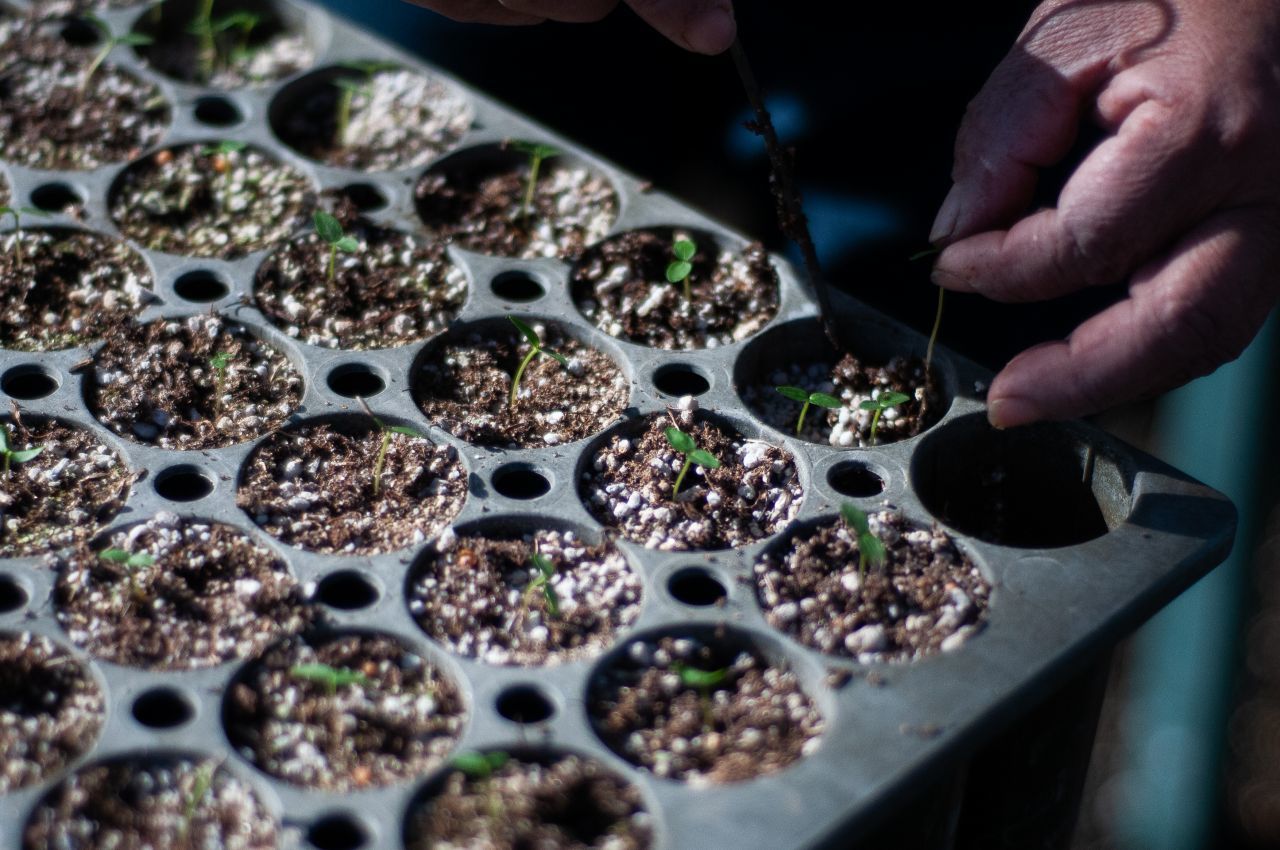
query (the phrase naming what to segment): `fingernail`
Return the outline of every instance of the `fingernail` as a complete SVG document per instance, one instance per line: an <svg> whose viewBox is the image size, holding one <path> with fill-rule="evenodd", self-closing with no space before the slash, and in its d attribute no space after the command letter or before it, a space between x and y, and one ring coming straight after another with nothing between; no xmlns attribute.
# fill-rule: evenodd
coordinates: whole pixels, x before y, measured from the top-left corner
<svg viewBox="0 0 1280 850"><path fill-rule="evenodd" d="M736 35L736 23L731 8L718 6L706 10L690 20L686 32L686 40L691 50L710 55L719 54L730 47Z"/></svg>
<svg viewBox="0 0 1280 850"><path fill-rule="evenodd" d="M1016 397L1005 397L988 401L988 418L991 425L998 429L1008 428L1031 423L1040 420L1043 416L1038 406L1029 400Z"/></svg>
<svg viewBox="0 0 1280 850"><path fill-rule="evenodd" d="M953 185L941 205L931 229L929 236L930 243L935 244L944 243L951 238L955 231L960 215L960 208L961 204L959 186Z"/></svg>
<svg viewBox="0 0 1280 850"><path fill-rule="evenodd" d="M930 278L932 283L943 288L955 291L968 292L976 291L972 281L949 270L938 266L935 260L935 265L931 271Z"/></svg>

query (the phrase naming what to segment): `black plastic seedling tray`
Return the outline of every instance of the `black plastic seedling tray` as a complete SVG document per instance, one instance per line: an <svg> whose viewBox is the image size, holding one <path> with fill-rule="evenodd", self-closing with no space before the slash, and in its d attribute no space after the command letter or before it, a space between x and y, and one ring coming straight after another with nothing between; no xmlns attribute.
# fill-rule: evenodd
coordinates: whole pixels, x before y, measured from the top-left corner
<svg viewBox="0 0 1280 850"><path fill-rule="evenodd" d="M619 362L632 384L625 419L666 410L685 386L703 388L697 403L732 421L746 436L782 446L795 457L805 495L792 529L835 514L845 500L869 509L889 502L925 526L941 518L992 586L987 624L962 647L910 664L866 664L809 650L769 626L757 601L753 565L786 531L738 550L660 553L623 540L617 544L644 581L642 612L603 656L543 669L493 666L454 656L424 636L405 604L406 571L423 547L368 558L313 554L282 544L259 529L236 505L237 480L254 443L207 451L169 451L119 438L90 414L81 365L93 347L37 354L0 350L0 380L27 417L49 416L87 429L142 472L111 528L122 528L164 511L231 524L278 554L309 589L333 575L355 576L323 597L334 626L395 635L454 679L469 709L459 750L574 752L596 758L639 788L653 818L655 847L791 848L850 845L913 794L944 779L985 742L1103 655L1116 641L1221 561L1231 547L1235 511L1222 495L1084 423L1048 425L999 433L985 425L983 391L989 373L943 349L935 359L947 401L944 419L917 438L869 449L842 449L801 441L761 423L744 404L739 389L783 358L820 352L822 337L814 302L789 264L774 257L781 282L781 309L762 331L734 344L697 351L659 351L607 337L583 318L570 297L568 265L556 259L502 260L452 248L449 255L466 273L470 290L457 323L522 315L556 320ZM818 748L782 772L745 782L697 787L637 770L601 743L585 710L589 681L637 635L702 631L729 623L735 634L795 671L825 718ZM222 726L224 692L244 663L173 673L134 669L94 659L72 644L56 619L51 596L55 578L44 557L0 561L0 575L12 602L0 616L0 631L45 634L91 667L106 695L106 721L92 750L44 783L0 797L0 846L18 848L32 806L74 769L118 756L174 753L213 757L257 791L281 825L285 843L334 845L352 824L371 848L399 848L409 805L432 787L443 767L393 787L341 794L302 790L261 773L233 749ZM361 412L356 401L333 388L386 386L368 398L380 415L421 428L437 443L456 445L469 477L469 495L453 527L571 528L597 540L602 530L577 493L584 457L608 435L540 449L500 450L472 447L429 423L411 397L411 378L429 341L387 350L339 351L302 344L278 331L252 305L253 278L266 250L229 262L168 255L136 246L154 274L156 299L141 320L219 311L283 350L306 382L293 422ZM278 97L306 74L350 60L389 59L436 76L470 100L475 120L455 151L519 139L545 141L609 177L621 202L611 234L647 226L680 226L705 231L727 246L745 244L741 236L408 55L313 7L277 2L271 6L306 34L317 56L312 69L266 87L223 92L177 83L150 70L125 46L109 58L157 85L172 106L172 122L156 147L231 139L253 143L307 176L318 191L362 183L388 201L372 219L410 232L421 231L412 191L428 164L398 171L367 173L319 165L279 142L269 120ZM84 199L84 223L63 215L41 223L118 235L107 199L126 162L65 174L4 164L14 199L24 204L43 187L60 184ZM861 355L924 354L924 339L843 295L834 305L850 346ZM1025 546L997 545L974 536L984 508L997 496L1031 519ZM133 707L144 693L190 707L190 718L168 729L143 724ZM515 723L496 708L503 695L546 702L552 714L537 724ZM536 283L531 301L503 298L510 272ZM137 7L100 13L116 32L127 31L144 9ZM193 280L226 285L213 302L183 298ZM374 588L377 600L354 609L341 598L341 587ZM222 115L224 103L242 120L213 127L195 116ZM849 483L879 480L883 492L852 496ZM683 590L712 588L707 599Z"/></svg>

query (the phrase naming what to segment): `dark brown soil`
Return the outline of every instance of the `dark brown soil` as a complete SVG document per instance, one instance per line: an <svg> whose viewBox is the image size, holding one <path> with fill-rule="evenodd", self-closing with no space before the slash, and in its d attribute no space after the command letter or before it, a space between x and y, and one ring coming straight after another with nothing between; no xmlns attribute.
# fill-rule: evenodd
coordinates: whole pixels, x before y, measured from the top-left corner
<svg viewBox="0 0 1280 850"><path fill-rule="evenodd" d="M271 647L229 691L225 714L229 738L242 755L270 775L296 785L339 792L391 785L424 775L443 762L463 732L465 709L458 689L431 664L390 637L349 635L315 642L296 638ZM298 665L325 665L339 672L360 674L365 680L332 688L295 672Z"/></svg>
<svg viewBox="0 0 1280 850"><path fill-rule="evenodd" d="M463 93L441 80L402 68L378 70L371 74L352 68L318 75L283 119L274 124L283 141L307 157L333 166L369 171L383 171L417 167L457 146L472 124L473 108ZM351 97L349 117L344 133L339 139L338 110L342 90L334 82L345 78L362 89Z"/></svg>
<svg viewBox="0 0 1280 850"><path fill-rule="evenodd" d="M302 378L283 354L251 334L247 328L216 315L202 314L179 320L157 320L147 324L125 326L108 339L95 358L93 372L86 384L89 407L96 417L115 432L135 441L183 450L217 448L251 440L279 427L298 405L302 395ZM225 369L216 368L219 356L228 355Z"/></svg>
<svg viewBox="0 0 1280 850"><path fill-rule="evenodd" d="M151 275L143 259L124 243L98 234L61 229L25 229L19 234L11 232L3 236L3 250L0 254L0 347L28 351L47 351L87 345L109 334L115 327L132 319L153 297Z"/></svg>
<svg viewBox="0 0 1280 850"><path fill-rule="evenodd" d="M74 848L78 850L140 850L214 848L221 850L275 850L279 840L276 825L268 809L251 788L215 761L162 756L111 762L84 767L52 790L33 811L24 830L24 850L48 850L52 848Z"/></svg>
<svg viewBox="0 0 1280 850"><path fill-rule="evenodd" d="M317 552L367 555L393 551L419 544L439 533L460 512L467 495L467 475L453 447L436 445L426 439L392 432L378 492L374 492L373 470L384 435L369 424L311 424L274 434L255 450L246 464L236 503L264 530L287 543Z"/></svg>
<svg viewBox="0 0 1280 850"><path fill-rule="evenodd" d="M617 631L630 625L640 613L641 581L618 550L610 544L588 545L571 532L541 531L515 538L457 537L448 532L416 570L409 589L409 609L427 634L458 654L496 665L551 665L596 656L613 644ZM529 559L535 549L550 561L555 571L551 600L534 580L541 575Z"/></svg>
<svg viewBox="0 0 1280 850"><path fill-rule="evenodd" d="M0 558L35 556L84 542L122 509L134 477L120 457L89 431L49 420L23 416L20 422L7 417L1 424L9 430L13 450L28 450L42 445L43 451L29 462L11 464L10 472L0 478Z"/></svg>
<svg viewBox="0 0 1280 850"><path fill-rule="evenodd" d="M420 241L404 233L344 220L345 233L361 240L356 252L337 254L332 281L327 273L331 249L313 232L285 244L258 268L255 291L257 305L274 324L293 337L315 346L355 350L405 345L441 332L453 321L466 298L467 280L463 270L449 262L442 246Z"/></svg>
<svg viewBox="0 0 1280 850"><path fill-rule="evenodd" d="M112 535L104 544L80 547L57 564L59 575L54 597L58 620L73 641L98 657L124 665L163 670L199 669L255 655L277 638L299 632L317 618L284 562L232 526L186 519L165 511L148 521ZM135 554L147 553L155 559L153 565L131 567L99 557L109 547Z"/></svg>
<svg viewBox="0 0 1280 850"><path fill-rule="evenodd" d="M604 238L618 216L618 199L608 178L576 163L566 163L557 156L543 161L527 216L523 208L530 170L529 158L511 149L482 160L443 164L425 174L416 189L417 208L428 232L438 239L478 253L501 257L577 259L586 247Z"/></svg>
<svg viewBox="0 0 1280 850"><path fill-rule="evenodd" d="M694 639L665 637L655 641L636 641L629 646L626 657L599 673L591 687L588 708L597 731L608 746L626 760L660 776L699 784L737 782L777 772L816 749L825 721L792 672L771 664L754 652L719 641L709 644ZM726 671L721 683L703 689L685 684L681 673L690 670L707 672Z"/></svg>
<svg viewBox="0 0 1280 850"><path fill-rule="evenodd" d="M486 779L472 779L456 769L447 776L440 792L410 812L406 843L408 850L534 850L643 850L653 845L652 817L645 810L639 790L593 760L570 754L545 762L510 759Z"/></svg>
<svg viewBox="0 0 1280 850"><path fill-rule="evenodd" d="M686 409L648 416L644 430L637 436L616 435L593 454L582 476L579 493L594 516L603 524L616 528L628 539L650 548L670 551L696 549L711 550L743 546L774 533L797 514L803 494L794 460L785 450L761 441L747 440L737 432ZM678 497L672 498L672 490L685 459L668 442L664 430L677 422L680 429L692 436L697 446L712 453L722 465L714 470L692 465L684 479Z"/></svg>
<svg viewBox="0 0 1280 850"><path fill-rule="evenodd" d="M887 559L881 567L867 566L865 578L860 577L858 540L842 520L830 521L792 540L785 551L766 553L755 567L758 592L768 623L818 651L851 657L863 663L912 661L938 652L956 650L985 623L989 586L976 565L960 552L943 530L912 527L897 509L869 513L869 529L886 545Z"/></svg>
<svg viewBox="0 0 1280 850"><path fill-rule="evenodd" d="M655 348L683 350L717 347L744 340L762 328L776 314L779 303L779 279L762 244L753 243L738 252L720 250L709 236L665 229L629 231L588 250L571 274L572 295L576 305L589 320L608 334ZM667 283L666 271L672 260L675 240L689 238L698 246L689 278L692 302L684 298L683 285Z"/></svg>
<svg viewBox="0 0 1280 850"><path fill-rule="evenodd" d="M529 320L545 347L555 350L570 360L567 368L548 356L536 355L521 378L516 405L513 409L508 402L512 379L531 346L512 326L491 325L482 330L465 330L452 335L435 346L417 374L413 390L419 406L434 424L475 445L510 448L544 447L579 440L596 433L616 420L630 399L630 381L606 354L565 335L558 326Z"/></svg>
<svg viewBox="0 0 1280 850"><path fill-rule="evenodd" d="M108 62L103 64L85 84L85 73L98 48L74 48L48 27L31 21L13 34L0 61L0 149L5 160L40 169L86 170L136 157L159 139L170 119L170 108L157 87Z"/></svg>
<svg viewBox="0 0 1280 850"><path fill-rule="evenodd" d="M42 782L90 749L103 723L104 697L88 670L69 653L45 637L24 633L0 633L0 795Z"/></svg>
<svg viewBox="0 0 1280 850"><path fill-rule="evenodd" d="M883 412L877 425L874 445L883 445L918 435L939 421L945 412L945 400L940 392L936 371L932 381L925 381L924 361L920 358L897 356L881 367L861 361L852 354L846 354L833 366L828 362L794 363L768 372L766 380L744 387L744 402L768 424L788 434L795 434L795 425L803 404L786 398L776 391L776 386L798 386L809 391L834 395L844 403L840 409L828 409L810 405L800 438L839 447L866 447L871 445L871 429L874 411L860 409L859 405L890 391L907 395L911 400Z"/></svg>
<svg viewBox="0 0 1280 850"><path fill-rule="evenodd" d="M152 250L192 256L234 259L269 247L288 238L306 221L315 200L313 189L305 176L254 147L223 153L214 151L212 145L196 144L162 149L129 166L116 180L110 198L110 215L125 235Z"/></svg>

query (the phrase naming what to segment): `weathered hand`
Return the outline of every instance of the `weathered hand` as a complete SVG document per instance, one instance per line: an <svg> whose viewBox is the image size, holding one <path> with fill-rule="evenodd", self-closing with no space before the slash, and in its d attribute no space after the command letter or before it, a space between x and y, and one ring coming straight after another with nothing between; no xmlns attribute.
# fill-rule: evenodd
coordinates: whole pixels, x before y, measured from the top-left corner
<svg viewBox="0 0 1280 850"><path fill-rule="evenodd" d="M698 53L715 54L724 51L732 43L736 30L731 0L626 0L626 4L655 29L680 46ZM603 19L617 4L619 0L411 0L457 21L468 22L519 25L534 24L549 20L569 22L591 22Z"/></svg>
<svg viewBox="0 0 1280 850"><path fill-rule="evenodd" d="M1000 427L1085 414L1180 385L1238 356L1256 333L1280 294L1280 4L1272 0L1051 0L1038 7L1020 38L968 109L957 140L952 189L938 214L931 240L948 246L935 263L935 284L1010 302L1046 299L1092 285L1129 281L1129 297L1079 325L1067 340L1039 345L1014 357L989 388L990 419ZM1066 155L1084 118L1091 117L1109 133L1069 178L1055 207L1026 214L1039 170Z"/></svg>

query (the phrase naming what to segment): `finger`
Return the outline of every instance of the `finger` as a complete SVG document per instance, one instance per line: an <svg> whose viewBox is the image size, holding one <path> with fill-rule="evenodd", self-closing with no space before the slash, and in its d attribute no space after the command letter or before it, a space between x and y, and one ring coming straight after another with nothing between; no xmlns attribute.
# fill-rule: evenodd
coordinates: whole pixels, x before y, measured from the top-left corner
<svg viewBox="0 0 1280 850"><path fill-rule="evenodd" d="M627 4L646 22L675 43L691 51L706 54L716 54L728 49L736 36L736 24L731 0L627 0Z"/></svg>
<svg viewBox="0 0 1280 850"><path fill-rule="evenodd" d="M502 7L515 12L557 21L573 23L587 23L602 20L617 4L617 0L500 0Z"/></svg>
<svg viewBox="0 0 1280 850"><path fill-rule="evenodd" d="M507 9L495 0L410 0L415 4L436 12L458 22L512 25L528 25L541 23L545 18Z"/></svg>
<svg viewBox="0 0 1280 850"><path fill-rule="evenodd" d="M1150 396L1210 372L1238 356L1260 328L1276 298L1280 252L1274 213L1264 215L1254 210L1239 210L1214 216L1182 240L1165 259L1139 271L1128 298L1084 322L1064 341L1043 344L1017 355L994 380L988 394L990 421L997 427L1009 427L1047 419L1064 419L1104 410L1126 400Z"/></svg>

